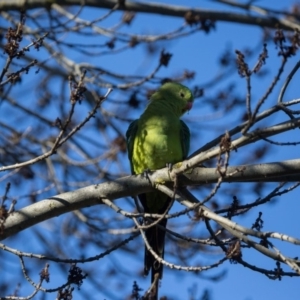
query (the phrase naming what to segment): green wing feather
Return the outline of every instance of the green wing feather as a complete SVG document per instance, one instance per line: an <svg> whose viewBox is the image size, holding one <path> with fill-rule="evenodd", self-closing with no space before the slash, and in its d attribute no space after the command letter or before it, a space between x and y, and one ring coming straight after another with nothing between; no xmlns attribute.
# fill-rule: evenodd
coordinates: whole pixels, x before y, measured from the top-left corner
<svg viewBox="0 0 300 300"><path fill-rule="evenodd" d="M188 155L190 146L190 131L188 127L184 122L185 121L180 120L181 126L180 131L181 139L181 143L183 155L183 159L186 159Z"/></svg>
<svg viewBox="0 0 300 300"><path fill-rule="evenodd" d="M133 175L134 173L134 171L132 161L133 163L132 158L133 152L134 140L136 136L138 127L138 120L134 120L129 126L127 131L126 134L126 141L128 153L128 157L130 162L131 172Z"/></svg>

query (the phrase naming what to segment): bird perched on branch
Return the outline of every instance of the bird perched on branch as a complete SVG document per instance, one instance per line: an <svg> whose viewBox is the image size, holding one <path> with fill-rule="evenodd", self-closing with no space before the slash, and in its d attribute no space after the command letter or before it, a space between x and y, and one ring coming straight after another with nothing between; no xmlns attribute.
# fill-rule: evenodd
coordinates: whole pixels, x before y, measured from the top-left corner
<svg viewBox="0 0 300 300"><path fill-rule="evenodd" d="M145 170L154 170L162 168L169 164L174 164L183 160L187 157L189 149L190 139L190 132L187 126L180 118L183 114L191 109L194 99L191 91L186 87L178 83L172 82L168 82L164 84L151 96L150 101L143 114L136 120L131 123L126 133L127 145L132 174L139 174L145 172ZM145 213L156 214L164 214L169 207L172 199L160 191L155 191L139 195L139 199L144 208ZM163 266L145 247L144 270L144 274L148 275L150 269L152 274L152 286L150 299L154 300L158 299L158 282L162 277ZM145 224L150 226L146 231L146 237L150 246L159 257L164 258L164 251L165 231L156 225L151 227L151 223L156 219L147 219ZM167 219L163 218L158 224L163 227L166 227Z"/></svg>

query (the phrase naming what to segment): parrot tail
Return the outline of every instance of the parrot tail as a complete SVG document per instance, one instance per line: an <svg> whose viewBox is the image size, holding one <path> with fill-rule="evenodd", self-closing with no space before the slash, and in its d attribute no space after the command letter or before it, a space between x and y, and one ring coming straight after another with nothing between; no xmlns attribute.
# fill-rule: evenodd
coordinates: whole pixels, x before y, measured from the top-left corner
<svg viewBox="0 0 300 300"><path fill-rule="evenodd" d="M148 300L157 300L158 296L159 280L162 279L163 271L163 265L157 260L153 256L150 251L148 251L145 245L144 268L144 275L147 276L151 269L151 286ZM149 213L164 214L169 207L171 199L165 195L159 192L155 195L154 193L144 194L140 194L139 197L140 201L144 208L144 212ZM156 225L149 228L145 231L146 238L150 246L157 255L163 259L164 259L165 230L161 229L166 227L167 223L167 219L164 218ZM155 209L148 207L149 201L153 206L153 203L157 202L161 205ZM149 225L158 219L145 218L145 224Z"/></svg>
<svg viewBox="0 0 300 300"><path fill-rule="evenodd" d="M163 264L156 260L149 250L148 252L146 245L145 247L144 266L144 274L147 275L151 269L151 295L149 299L154 300L158 300L158 293L159 281L162 277L163 273ZM165 231L161 229L157 226L154 226L146 230L146 237L148 242L150 246L157 255L163 259L164 257ZM167 224L167 219L163 219L157 224L165 228Z"/></svg>

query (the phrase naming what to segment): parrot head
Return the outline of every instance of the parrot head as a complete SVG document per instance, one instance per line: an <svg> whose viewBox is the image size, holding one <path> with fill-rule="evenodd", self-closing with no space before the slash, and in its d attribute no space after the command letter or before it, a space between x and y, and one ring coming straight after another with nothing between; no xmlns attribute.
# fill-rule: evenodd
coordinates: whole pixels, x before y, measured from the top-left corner
<svg viewBox="0 0 300 300"><path fill-rule="evenodd" d="M192 92L185 86L179 83L173 82L168 82L164 84L152 95L151 100L153 100L157 99L161 101L163 100L168 102L168 103L176 112L179 116L180 117L192 108L193 102L194 100Z"/></svg>

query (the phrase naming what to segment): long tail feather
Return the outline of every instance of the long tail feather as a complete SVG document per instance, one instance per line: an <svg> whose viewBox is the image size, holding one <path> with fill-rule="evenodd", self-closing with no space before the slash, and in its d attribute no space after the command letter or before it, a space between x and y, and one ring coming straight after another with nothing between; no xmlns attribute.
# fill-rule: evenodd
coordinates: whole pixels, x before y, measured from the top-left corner
<svg viewBox="0 0 300 300"><path fill-rule="evenodd" d="M159 281L162 277L163 273L163 265L158 260L157 261L145 245L144 268L144 274L148 275L151 269L151 290L149 300L158 300L158 293ZM165 228L167 224L167 219L163 219L155 226L153 226L146 230L146 237L148 242L150 246L157 255L163 259L164 257L165 232L160 226ZM164 214L169 205L170 199L165 197L165 202L163 206L156 213L160 214ZM149 212L147 204L146 196L147 195L143 194L139 196L141 202L144 207L145 212ZM147 225L151 224L155 220L149 219L146 222Z"/></svg>
<svg viewBox="0 0 300 300"><path fill-rule="evenodd" d="M163 274L163 264L156 260L149 250L147 248L145 245L144 269L144 274L147 275L151 269L151 282L152 284L151 300L158 300L158 289L159 279L161 279ZM146 237L150 246L153 250L159 257L164 258L165 231L157 226L154 226L146 230ZM158 223L161 227L166 227L167 221L168 220L164 219ZM155 285L153 286L154 281Z"/></svg>

